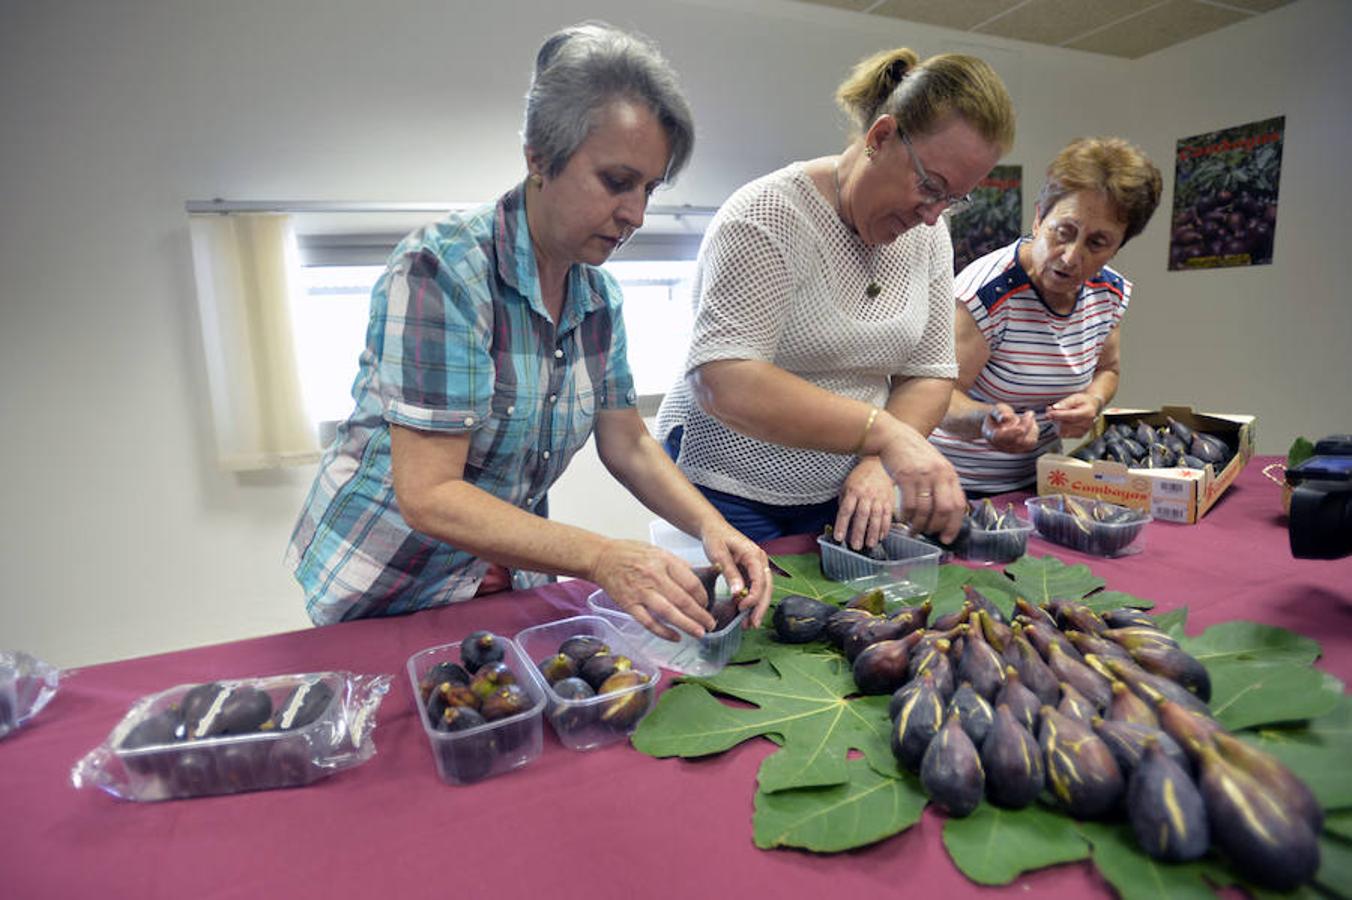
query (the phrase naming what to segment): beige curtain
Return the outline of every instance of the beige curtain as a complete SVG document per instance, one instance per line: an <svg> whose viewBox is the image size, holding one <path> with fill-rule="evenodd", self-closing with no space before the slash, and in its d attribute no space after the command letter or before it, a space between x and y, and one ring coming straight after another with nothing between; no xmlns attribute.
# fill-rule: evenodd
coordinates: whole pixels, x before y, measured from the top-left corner
<svg viewBox="0 0 1352 900"><path fill-rule="evenodd" d="M293 225L289 216L269 213L210 214L190 216L191 242L219 466L232 471L256 470L311 462L319 457L318 434L305 409L292 335L291 299L298 259Z"/></svg>

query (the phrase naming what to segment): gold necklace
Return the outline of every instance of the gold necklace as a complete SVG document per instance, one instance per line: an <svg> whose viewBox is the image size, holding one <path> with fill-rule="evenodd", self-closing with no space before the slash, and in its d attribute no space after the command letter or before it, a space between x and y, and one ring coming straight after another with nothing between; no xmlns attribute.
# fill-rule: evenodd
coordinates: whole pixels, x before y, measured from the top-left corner
<svg viewBox="0 0 1352 900"><path fill-rule="evenodd" d="M847 221L843 212L843 201L839 173L839 165L840 157L837 157L833 166L833 180L835 207L838 217L852 232L857 233L851 224ZM869 282L865 289L865 300L875 299L882 291L882 287L877 281L873 270L876 248L868 248L867 253L867 263L869 271Z"/></svg>

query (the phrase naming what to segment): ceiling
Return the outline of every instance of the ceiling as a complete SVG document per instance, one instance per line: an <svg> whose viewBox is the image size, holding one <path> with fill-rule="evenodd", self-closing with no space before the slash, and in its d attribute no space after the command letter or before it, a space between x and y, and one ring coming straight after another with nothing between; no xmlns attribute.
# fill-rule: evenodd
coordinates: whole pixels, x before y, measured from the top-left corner
<svg viewBox="0 0 1352 900"><path fill-rule="evenodd" d="M950 28L973 33L1134 59L1287 5L1294 0L804 0L809 3Z"/></svg>

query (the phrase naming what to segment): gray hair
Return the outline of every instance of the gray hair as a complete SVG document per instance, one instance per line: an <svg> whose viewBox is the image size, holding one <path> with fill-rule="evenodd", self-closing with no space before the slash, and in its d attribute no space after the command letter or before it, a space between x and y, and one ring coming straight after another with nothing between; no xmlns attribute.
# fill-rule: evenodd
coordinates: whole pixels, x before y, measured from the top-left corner
<svg viewBox="0 0 1352 900"><path fill-rule="evenodd" d="M558 175L594 128L597 113L615 99L629 99L647 106L664 128L671 154L665 178L670 183L685 166L693 150L694 128L690 106L681 92L675 71L650 41L599 22L588 22L566 28L550 36L539 49L527 100L523 136L526 146L544 157L550 177Z"/></svg>

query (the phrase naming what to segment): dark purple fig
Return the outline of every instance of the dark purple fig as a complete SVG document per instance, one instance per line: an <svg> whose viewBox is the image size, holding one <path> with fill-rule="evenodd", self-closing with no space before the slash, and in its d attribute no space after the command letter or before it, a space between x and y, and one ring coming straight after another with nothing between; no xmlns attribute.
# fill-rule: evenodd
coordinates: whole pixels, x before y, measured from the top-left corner
<svg viewBox="0 0 1352 900"><path fill-rule="evenodd" d="M1007 706L1019 722L1031 731L1035 731L1037 727L1039 710L1041 703L1039 699L1023 682L1016 668L1008 664L1005 668L1005 681L991 704L997 708L1002 705Z"/></svg>
<svg viewBox="0 0 1352 900"><path fill-rule="evenodd" d="M428 699L433 689L439 685L448 682L458 684L468 685L471 676L464 668L457 663L450 661L443 661L430 669L420 681L420 691L424 701Z"/></svg>
<svg viewBox="0 0 1352 900"><path fill-rule="evenodd" d="M1083 653L1082 657L1087 666L1106 680L1110 684L1119 679L1107 665L1105 657L1094 653ZM1148 675L1144 670L1140 670L1130 658L1129 653L1127 658L1121 661L1132 665L1142 673Z"/></svg>
<svg viewBox="0 0 1352 900"><path fill-rule="evenodd" d="M579 667L577 661L567 654L559 653L553 656L545 658L538 663L538 668L548 684L552 685L565 678L576 677L579 673Z"/></svg>
<svg viewBox="0 0 1352 900"><path fill-rule="evenodd" d="M478 696L481 700L503 685L516 683L517 679L515 675L505 662L498 661L481 664L475 671L469 686L472 692Z"/></svg>
<svg viewBox="0 0 1352 900"><path fill-rule="evenodd" d="M908 635L904 635L904 626L892 622L886 619L876 617L853 627L846 636L842 646L846 658L852 663L867 646L883 641L896 640ZM913 631L909 633L919 636L921 632Z"/></svg>
<svg viewBox="0 0 1352 900"><path fill-rule="evenodd" d="M886 616L887 620L901 628L899 637L925 627L932 608L931 600L927 599L920 605L901 608Z"/></svg>
<svg viewBox="0 0 1352 900"><path fill-rule="evenodd" d="M1225 760L1212 745L1201 750L1198 786L1206 806L1212 839L1239 873L1259 886L1275 890L1290 890L1310 880L1318 870L1320 854L1316 836L1305 819L1278 793L1269 789L1238 767Z"/></svg>
<svg viewBox="0 0 1352 900"><path fill-rule="evenodd" d="M259 744L245 741L231 744L219 749L216 754L216 763L221 787L225 792L234 793L258 789L265 787L268 775L266 768L268 748Z"/></svg>
<svg viewBox="0 0 1352 900"><path fill-rule="evenodd" d="M1055 602L1054 609L1057 624L1063 631L1072 629L1091 634L1100 634L1109 628L1098 615L1090 608L1082 604L1067 600Z"/></svg>
<svg viewBox="0 0 1352 900"><path fill-rule="evenodd" d="M444 772L457 782L470 782L479 780L489 774L498 755L498 748L492 731L481 730L473 734L467 734L454 740L443 740L437 744L439 757ZM434 723L435 730L447 732L466 732L486 724L486 720L475 710L465 707L449 707L441 720Z"/></svg>
<svg viewBox="0 0 1352 900"><path fill-rule="evenodd" d="M1114 680L1111 684L1113 698L1108 707L1105 715L1107 719L1122 722L1130 722L1157 729L1159 725L1159 720L1152 706L1142 699L1123 682Z"/></svg>
<svg viewBox="0 0 1352 900"><path fill-rule="evenodd" d="M908 664L912 643L902 639L878 641L864 648L854 660L852 672L855 682L861 692L867 694L889 694L908 681Z"/></svg>
<svg viewBox="0 0 1352 900"><path fill-rule="evenodd" d="M919 687L907 696L892 723L891 738L892 751L901 764L913 772L919 769L925 751L943 723L943 704L932 678L927 675L922 677Z"/></svg>
<svg viewBox="0 0 1352 900"><path fill-rule="evenodd" d="M718 581L721 575L722 568L718 565L693 566L693 572L700 581L703 588L705 597L704 606L711 611L716 602Z"/></svg>
<svg viewBox="0 0 1352 900"><path fill-rule="evenodd" d="M1283 798L1287 806L1305 819L1314 833L1319 835L1324 821L1323 810L1309 787L1287 767L1272 755L1252 746L1224 731L1217 731L1212 737L1217 750L1226 761L1243 771L1271 792Z"/></svg>
<svg viewBox="0 0 1352 900"><path fill-rule="evenodd" d="M779 601L772 616L772 622L777 640L786 643L806 643L825 637L828 620L840 609L832 604L799 595L787 595Z"/></svg>
<svg viewBox="0 0 1352 900"><path fill-rule="evenodd" d="M930 626L930 631L946 631L967 622L970 614L973 610L970 601L965 601L959 609L939 617Z"/></svg>
<svg viewBox="0 0 1352 900"><path fill-rule="evenodd" d="M1015 603L1016 609L1020 615L1031 621L1040 621L1053 628L1057 627L1056 620L1049 611L1041 606L1033 604L1021 596L1016 598Z"/></svg>
<svg viewBox="0 0 1352 900"><path fill-rule="evenodd" d="M945 637L935 642L927 643L922 640L912 649L908 666L908 675L912 680L927 672L931 674L943 700L947 702L954 692L956 686L955 681L954 668L949 657L950 643Z"/></svg>
<svg viewBox="0 0 1352 900"><path fill-rule="evenodd" d="M1081 655L1063 634L1055 626L1046 624L1038 620L1031 619L1022 623L1022 633L1038 651L1045 660L1050 661L1050 646L1055 645L1060 646L1065 654L1075 660L1081 660Z"/></svg>
<svg viewBox="0 0 1352 900"><path fill-rule="evenodd" d="M1111 701L1112 693L1109 681L1082 661L1069 657L1062 649L1060 644L1049 645L1048 666L1057 676L1061 682L1070 684L1098 709L1105 709Z"/></svg>
<svg viewBox="0 0 1352 900"><path fill-rule="evenodd" d="M639 689L650 680L642 673L631 669L617 672L604 682L597 691L598 695L620 694L603 706L599 714L600 721L618 730L627 730L636 725L649 708L652 691Z"/></svg>
<svg viewBox="0 0 1352 900"><path fill-rule="evenodd" d="M185 749L178 752L175 756L169 776L169 789L175 798L184 798L218 793L218 775L213 753L209 749Z"/></svg>
<svg viewBox="0 0 1352 900"><path fill-rule="evenodd" d="M445 682L432 692L428 700L427 707L429 718L434 722L441 717L447 707L463 707L477 710L481 701L481 697L468 686Z"/></svg>
<svg viewBox="0 0 1352 900"><path fill-rule="evenodd" d="M1142 647L1178 647L1177 641L1165 632L1152 626L1129 626L1130 627L1108 629L1100 635L1105 638L1112 641L1130 652Z"/></svg>
<svg viewBox="0 0 1352 900"><path fill-rule="evenodd" d="M1066 632L1066 637L1071 643L1082 655L1092 654L1100 656L1111 656L1130 661L1132 657L1124 648L1113 642L1085 632L1073 630Z"/></svg>
<svg viewBox="0 0 1352 900"><path fill-rule="evenodd" d="M560 697L566 700L583 700L588 699L596 695L595 690L580 677L572 677L560 681L552 686L555 693Z"/></svg>
<svg viewBox="0 0 1352 900"><path fill-rule="evenodd" d="M1190 455L1216 466L1225 460L1226 450L1222 444L1218 447L1216 443L1206 439L1206 436L1199 433L1195 433L1189 446Z"/></svg>
<svg viewBox="0 0 1352 900"><path fill-rule="evenodd" d="M119 746L120 751L129 751L159 745L172 744L180 740L182 725L180 708L172 707L140 720L128 733ZM147 775L156 774L167 777L174 763L174 750L119 754L127 769L138 774Z"/></svg>
<svg viewBox="0 0 1352 900"><path fill-rule="evenodd" d="M464 638L461 643L461 663L472 675L481 667L487 664L501 661L505 654L504 641L492 632L481 630L472 633Z"/></svg>
<svg viewBox="0 0 1352 900"><path fill-rule="evenodd" d="M1183 456L1187 455L1188 445L1179 439L1170 432L1163 437L1161 443L1171 451L1177 460L1181 460Z"/></svg>
<svg viewBox="0 0 1352 900"><path fill-rule="evenodd" d="M193 739L203 737L205 732L201 727L203 719L210 715L214 715L219 703L224 701L227 689L217 681L192 687L184 696L180 704L182 720L182 737Z"/></svg>
<svg viewBox="0 0 1352 900"><path fill-rule="evenodd" d="M738 604L740 597L726 596L714 600L708 610L715 620L714 631L723 631L733 622L741 611Z"/></svg>
<svg viewBox="0 0 1352 900"><path fill-rule="evenodd" d="M853 609L839 609L829 615L826 623L825 632L827 639L838 648L843 649L845 639L851 630L860 624L882 619L863 610Z"/></svg>
<svg viewBox="0 0 1352 900"><path fill-rule="evenodd" d="M1029 805L1041 792L1045 782L1045 772L1042 752L1032 734L1018 722L1006 705L996 708L993 725L981 744L981 758L986 774L986 796L994 805L1017 810Z"/></svg>
<svg viewBox="0 0 1352 900"><path fill-rule="evenodd" d="M1210 710L1204 702L1172 680L1147 672L1134 663L1109 658L1102 661L1113 673L1144 700L1157 706L1164 700L1169 700L1204 716L1210 716Z"/></svg>
<svg viewBox="0 0 1352 900"><path fill-rule="evenodd" d="M268 693L250 685L238 685L223 701L214 715L210 713L201 721L197 730L200 736L232 735L254 733L271 717L273 709L271 698Z"/></svg>
<svg viewBox="0 0 1352 900"><path fill-rule="evenodd" d="M492 722L527 711L535 704L532 698L519 684L511 683L503 685L483 699L479 711L485 720Z"/></svg>
<svg viewBox="0 0 1352 900"><path fill-rule="evenodd" d="M989 731L994 719L994 710L990 703L974 690L969 683L964 682L954 693L946 708L948 714L957 714L963 727L975 745L981 745Z"/></svg>
<svg viewBox="0 0 1352 900"><path fill-rule="evenodd" d="M1094 731L1109 748L1125 778L1129 777L1142 757L1147 741L1155 741L1166 754L1185 770L1189 770L1191 766L1188 756L1169 735L1158 728L1131 722L1108 720L1096 717L1091 722Z"/></svg>
<svg viewBox="0 0 1352 900"><path fill-rule="evenodd" d="M1047 783L1057 801L1073 818L1097 818L1113 810L1121 799L1125 786L1121 772L1110 749L1087 725L1065 716L1050 707L1042 707L1039 740L1046 768Z"/></svg>
<svg viewBox="0 0 1352 900"><path fill-rule="evenodd" d="M984 698L990 701L995 697L1004 682L1004 659L985 641L978 624L974 623L969 629L964 641L964 647L955 672L955 677L959 682L966 681Z"/></svg>
<svg viewBox="0 0 1352 900"><path fill-rule="evenodd" d="M599 654L589 658L582 664L579 675L599 693L602 684L614 674L632 669L633 664L631 659L623 655Z"/></svg>
<svg viewBox="0 0 1352 900"><path fill-rule="evenodd" d="M1208 464L1204 460L1187 453L1178 455L1178 465L1189 468L1198 469L1205 469Z"/></svg>
<svg viewBox="0 0 1352 900"><path fill-rule="evenodd" d="M1009 663L1017 670L1024 685L1034 692L1042 703L1053 705L1058 702L1060 696L1058 679L1035 649L1022 635L1022 626L1015 628L1015 633L1011 643L1011 653L1006 656Z"/></svg>
<svg viewBox="0 0 1352 900"><path fill-rule="evenodd" d="M889 703L888 716L889 720L895 719L899 711L913 693L919 690L922 685L926 683L933 687L935 686L933 674L918 676L908 681L894 691Z"/></svg>
<svg viewBox="0 0 1352 900"><path fill-rule="evenodd" d="M863 610L875 616L883 615L885 608L885 593L880 589L875 588L856 594L847 601L844 608Z"/></svg>
<svg viewBox="0 0 1352 900"><path fill-rule="evenodd" d="M1178 455L1162 444L1156 444L1149 447L1146 459L1149 468L1171 468L1177 463Z"/></svg>
<svg viewBox="0 0 1352 900"><path fill-rule="evenodd" d="M1056 707L1061 714L1088 725L1094 717L1099 716L1099 709L1070 684L1062 681L1059 687L1061 698Z"/></svg>
<svg viewBox="0 0 1352 900"><path fill-rule="evenodd" d="M985 785L984 771L975 746L962 727L957 714L951 713L923 754L920 770L921 784L932 801L952 817L965 817L975 810L981 800Z"/></svg>
<svg viewBox="0 0 1352 900"><path fill-rule="evenodd" d="M595 705L574 703L552 703L548 714L553 725L558 733L563 734L575 733L593 722L597 712ZM580 701L589 699L595 695L595 691L583 680L577 677L564 679L553 686L554 692L565 701Z"/></svg>
<svg viewBox="0 0 1352 900"><path fill-rule="evenodd" d="M1156 628L1155 622L1148 614L1141 610L1127 607L1103 612L1099 615L1109 627L1114 629L1134 626L1152 628Z"/></svg>
<svg viewBox="0 0 1352 900"><path fill-rule="evenodd" d="M1143 645L1130 652L1135 662L1150 673L1170 679L1198 697L1203 702L1209 701L1211 694L1211 684L1209 674L1200 661L1178 647L1154 646Z"/></svg>
<svg viewBox="0 0 1352 900"><path fill-rule="evenodd" d="M1206 809L1200 793L1187 772L1164 752L1156 740L1148 739L1143 757L1131 775L1127 791L1127 811L1138 845L1152 858L1169 862L1184 862L1198 859L1207 853L1210 840Z"/></svg>
<svg viewBox="0 0 1352 900"><path fill-rule="evenodd" d="M321 679L314 679L297 685L287 694L275 712L271 723L264 727L283 731L303 728L315 721L327 710L333 698L333 691L329 684Z"/></svg>
<svg viewBox="0 0 1352 900"><path fill-rule="evenodd" d="M1143 446L1148 447L1159 443L1159 435L1146 423L1140 420L1137 424L1133 434L1134 439Z"/></svg>
<svg viewBox="0 0 1352 900"><path fill-rule="evenodd" d="M1161 728L1195 761L1199 760L1204 749L1213 746L1215 736L1223 730L1222 726L1209 716L1187 708L1171 700L1164 700L1157 704L1156 709Z"/></svg>
<svg viewBox="0 0 1352 900"><path fill-rule="evenodd" d="M610 652L610 648L600 638L590 635L577 635L564 640L559 647L559 652L571 656L580 665L591 656Z"/></svg>
<svg viewBox="0 0 1352 900"><path fill-rule="evenodd" d="M1002 624L1008 624L1008 616L991 600L970 584L962 586L967 601L971 604L973 611L985 610L993 619Z"/></svg>

